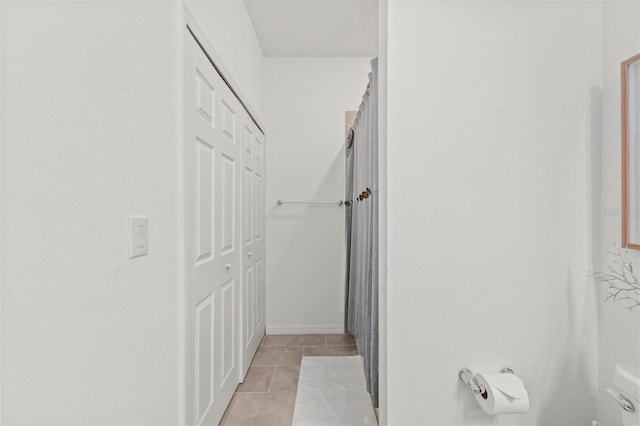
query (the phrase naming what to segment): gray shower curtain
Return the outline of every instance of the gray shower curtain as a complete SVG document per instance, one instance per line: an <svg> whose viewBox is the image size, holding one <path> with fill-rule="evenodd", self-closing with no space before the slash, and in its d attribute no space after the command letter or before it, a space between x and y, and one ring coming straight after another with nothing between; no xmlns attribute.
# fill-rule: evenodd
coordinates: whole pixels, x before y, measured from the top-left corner
<svg viewBox="0 0 640 426"><path fill-rule="evenodd" d="M369 75L369 85L361 103L355 122L347 138L346 147L346 236L347 250L346 271L345 330L354 336L360 353L363 357L368 390L376 407L378 406L378 101L377 58L371 61L372 70Z"/></svg>

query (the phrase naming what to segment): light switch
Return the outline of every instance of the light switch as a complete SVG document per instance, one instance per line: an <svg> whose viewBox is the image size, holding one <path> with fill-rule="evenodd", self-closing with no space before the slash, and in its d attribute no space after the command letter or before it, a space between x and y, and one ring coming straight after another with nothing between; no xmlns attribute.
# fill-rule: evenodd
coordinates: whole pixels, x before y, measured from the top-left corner
<svg viewBox="0 0 640 426"><path fill-rule="evenodd" d="M132 258L149 254L148 253L148 217L129 217L130 250L129 258Z"/></svg>

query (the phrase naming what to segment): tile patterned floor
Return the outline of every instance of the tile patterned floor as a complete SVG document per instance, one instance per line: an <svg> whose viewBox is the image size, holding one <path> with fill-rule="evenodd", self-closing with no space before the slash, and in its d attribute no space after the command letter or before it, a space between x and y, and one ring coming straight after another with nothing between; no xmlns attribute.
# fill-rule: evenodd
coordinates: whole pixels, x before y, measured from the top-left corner
<svg viewBox="0 0 640 426"><path fill-rule="evenodd" d="M221 421L219 426L290 426L292 421L300 367L302 356L345 356L358 354L353 336L347 335L270 335L264 337L250 367L245 382L239 385Z"/></svg>

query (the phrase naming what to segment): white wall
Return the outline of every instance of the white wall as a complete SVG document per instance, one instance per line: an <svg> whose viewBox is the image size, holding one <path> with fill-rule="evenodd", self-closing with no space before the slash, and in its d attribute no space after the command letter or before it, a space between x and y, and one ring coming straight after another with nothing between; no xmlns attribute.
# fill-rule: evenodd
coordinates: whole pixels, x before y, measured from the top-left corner
<svg viewBox="0 0 640 426"><path fill-rule="evenodd" d="M601 4L589 2L451 2L389 2L388 24L388 218L389 242L388 309L388 425L587 425L595 418L596 322L594 286L586 279L590 259L589 240L595 226L590 215L590 197L592 126L591 88L600 86ZM505 366L511 367L527 382L532 406L526 415L489 416L480 410L470 391L460 384L456 374L461 367L494 372Z"/></svg>
<svg viewBox="0 0 640 426"><path fill-rule="evenodd" d="M264 115L268 133L266 165L267 296L266 320L268 333L317 332L342 332L344 304L344 208L335 206L276 205L276 200L338 200L344 198L344 169L345 111L358 109L367 81L371 58L264 58Z"/></svg>
<svg viewBox="0 0 640 426"><path fill-rule="evenodd" d="M211 42L214 50L222 59L225 66L239 87L240 91L246 96L255 112L259 117L263 117L262 102L262 93L263 55L244 1L240 0L185 0L187 6L205 35Z"/></svg>
<svg viewBox="0 0 640 426"><path fill-rule="evenodd" d="M621 177L620 80L620 63L634 55L640 53L640 6L637 2L617 1L605 1L602 5L603 18L602 107L602 140L600 153L602 158L601 217L601 261L612 262L613 258L605 254L612 249L611 243L621 244ZM623 304L600 303L599 340L599 369L598 418L602 425L619 425L621 420L619 407L606 392L606 388L613 385L615 363L625 362L640 363L639 343L640 335L639 317L625 309ZM637 264L640 260L640 254L632 250L631 255ZM604 298L606 291L602 289L600 300Z"/></svg>
<svg viewBox="0 0 640 426"><path fill-rule="evenodd" d="M178 245L178 153L180 148L178 74L179 2L56 2L2 2L1 42L2 66L2 150L1 163L2 249L2 402L0 422L4 425L25 424L88 424L173 425L180 422L179 296ZM191 5L192 12L255 110L261 106L261 53L246 26L249 18L241 1L241 9L220 3L214 8ZM149 256L128 260L128 215L146 215L149 219ZM229 33L234 28L246 38L238 38Z"/></svg>
<svg viewBox="0 0 640 426"><path fill-rule="evenodd" d="M4 2L2 22L2 218L2 424L176 424L178 379L177 338L177 246L176 91L176 43L175 4L154 2ZM149 219L149 256L128 260L127 223L128 215L146 215Z"/></svg>

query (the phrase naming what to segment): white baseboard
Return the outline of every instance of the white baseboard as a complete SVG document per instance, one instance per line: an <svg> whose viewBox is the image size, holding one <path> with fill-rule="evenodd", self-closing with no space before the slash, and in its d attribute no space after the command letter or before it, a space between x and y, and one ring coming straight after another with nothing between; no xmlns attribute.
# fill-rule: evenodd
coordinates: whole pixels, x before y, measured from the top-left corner
<svg viewBox="0 0 640 426"><path fill-rule="evenodd" d="M340 324L332 324L330 325L286 325L284 326L280 325L266 326L266 334L269 335L303 334L344 334L344 325Z"/></svg>

